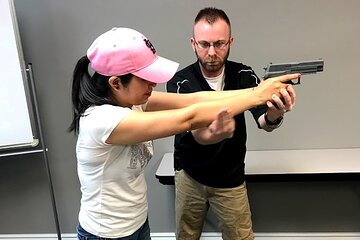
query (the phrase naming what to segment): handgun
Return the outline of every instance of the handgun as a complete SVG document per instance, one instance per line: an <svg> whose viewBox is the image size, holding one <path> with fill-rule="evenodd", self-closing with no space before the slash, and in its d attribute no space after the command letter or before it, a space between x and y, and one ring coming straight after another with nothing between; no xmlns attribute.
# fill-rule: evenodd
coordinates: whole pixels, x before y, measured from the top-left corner
<svg viewBox="0 0 360 240"><path fill-rule="evenodd" d="M265 72L263 76L264 80L268 78L279 76L287 74L300 73L303 75L308 74L314 74L318 72L323 72L324 62L321 58L317 60L299 62L285 63L280 63L276 64L270 63L264 68ZM300 76L296 82L290 81L286 83L288 83L293 85L297 85L300 84Z"/></svg>

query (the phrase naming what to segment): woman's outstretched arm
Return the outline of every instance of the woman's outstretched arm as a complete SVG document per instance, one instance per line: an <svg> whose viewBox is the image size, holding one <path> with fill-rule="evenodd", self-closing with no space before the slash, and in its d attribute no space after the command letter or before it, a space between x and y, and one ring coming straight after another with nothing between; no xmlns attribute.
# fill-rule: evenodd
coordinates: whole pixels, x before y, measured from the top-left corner
<svg viewBox="0 0 360 240"><path fill-rule="evenodd" d="M214 120L221 109L227 108L235 115L256 106L267 103L265 101L271 101L273 94L280 96L280 89L286 89L287 84L283 83L293 79L298 78L300 74L291 74L278 77L261 82L256 88L241 90L212 92L201 92L185 94L171 94L165 93L157 95L154 103L150 101L148 106L151 112L141 112L133 111L126 116L116 127L107 139L107 143L114 144L133 144L145 141L166 137L187 131L208 126ZM156 109L160 109L160 106L172 107L176 109L156 111Z"/></svg>

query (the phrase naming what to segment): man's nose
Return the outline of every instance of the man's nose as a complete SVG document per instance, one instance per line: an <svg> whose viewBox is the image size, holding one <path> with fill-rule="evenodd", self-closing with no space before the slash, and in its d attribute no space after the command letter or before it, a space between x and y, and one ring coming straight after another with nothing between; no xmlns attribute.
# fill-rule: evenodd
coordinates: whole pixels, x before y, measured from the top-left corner
<svg viewBox="0 0 360 240"><path fill-rule="evenodd" d="M212 45L210 45L208 49L208 55L212 55L211 56L216 54L215 47Z"/></svg>

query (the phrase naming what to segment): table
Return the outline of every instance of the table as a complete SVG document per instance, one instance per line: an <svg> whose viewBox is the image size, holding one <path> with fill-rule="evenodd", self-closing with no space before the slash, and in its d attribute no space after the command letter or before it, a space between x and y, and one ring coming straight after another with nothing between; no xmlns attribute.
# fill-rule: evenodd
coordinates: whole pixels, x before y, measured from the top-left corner
<svg viewBox="0 0 360 240"><path fill-rule="evenodd" d="M277 150L255 151L248 151L245 160L246 166L245 171L247 181L288 181L323 180L360 180L360 159L356 156L360 156L360 149L356 148L351 149L320 149L298 150ZM162 158L155 175L159 182L167 185L174 184L174 179L173 152L167 152Z"/></svg>

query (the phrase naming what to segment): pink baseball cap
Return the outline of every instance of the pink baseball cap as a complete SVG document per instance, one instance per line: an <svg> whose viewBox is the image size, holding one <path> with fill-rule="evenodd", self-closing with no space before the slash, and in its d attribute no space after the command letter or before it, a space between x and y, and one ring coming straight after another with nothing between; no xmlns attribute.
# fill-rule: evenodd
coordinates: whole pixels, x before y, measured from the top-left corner
<svg viewBox="0 0 360 240"><path fill-rule="evenodd" d="M119 76L131 73L146 80L156 83L163 83L169 81L177 71L179 64L175 62L162 57L158 56L154 47L148 39L144 35L137 31L129 28L112 28L112 29L102 34L95 40L87 51L87 56L89 59L93 70L105 76Z"/></svg>

